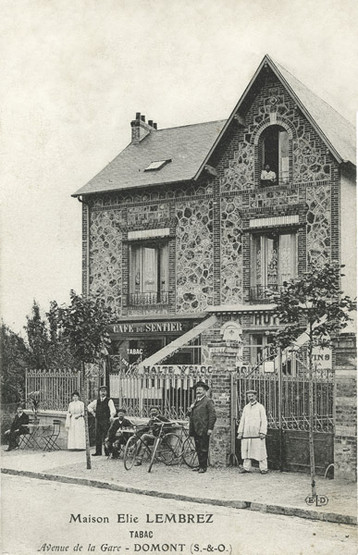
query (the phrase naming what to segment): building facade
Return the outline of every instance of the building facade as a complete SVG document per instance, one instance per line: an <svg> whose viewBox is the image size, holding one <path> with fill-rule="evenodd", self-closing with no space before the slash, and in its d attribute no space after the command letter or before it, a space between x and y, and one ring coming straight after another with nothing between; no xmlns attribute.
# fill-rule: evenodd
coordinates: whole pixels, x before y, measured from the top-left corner
<svg viewBox="0 0 358 555"><path fill-rule="evenodd" d="M83 292L104 297L119 321L111 330L115 352L128 362L148 357L205 319L212 307L229 307L244 314L243 329L255 359L255 350L269 341L269 334L278 324L269 312L267 290L276 290L287 280L301 276L311 263L337 260L345 265L346 280L343 284L344 291L355 296L355 155L354 128L327 104L317 97L293 76L266 55L228 120L158 130L155 123L138 113L131 123L132 140L126 149L76 194L83 201ZM200 348L177 352L176 363L202 363Z"/></svg>
<svg viewBox="0 0 358 555"><path fill-rule="evenodd" d="M212 368L219 362L224 367L258 367L270 346L270 338L279 325L270 302L270 291L277 291L289 280L301 277L310 265L336 261L345 265L344 292L355 298L356 284L355 128L286 70L266 55L228 119L173 128L162 129L139 113L131 123L131 142L112 162L75 194L83 204L83 293L102 297L112 309L116 319L110 330L112 339L111 373L122 372L139 365L147 369L165 363L166 368L182 369L193 378L197 370ZM234 390L228 379L218 376L216 396L219 409L220 441L228 443L230 422L234 414L227 411ZM332 408L319 423L321 429L334 418L333 383L327 379L317 403L325 398ZM334 449L342 454L353 433L352 427L340 416L340 443ZM225 340L231 332L239 341L235 356L224 357ZM287 392L305 397L306 387L301 378L292 385L287 382ZM275 417L276 398L266 398L272 405L271 429L278 427ZM245 395L237 381L239 411ZM292 364L284 369L292 378L298 371ZM301 406L299 415L292 416L296 423L307 416ZM179 386L171 386L170 404L177 393ZM329 361L323 369L332 370L332 357ZM158 386L154 401L162 397ZM182 403L187 404L190 398L185 394Z"/></svg>

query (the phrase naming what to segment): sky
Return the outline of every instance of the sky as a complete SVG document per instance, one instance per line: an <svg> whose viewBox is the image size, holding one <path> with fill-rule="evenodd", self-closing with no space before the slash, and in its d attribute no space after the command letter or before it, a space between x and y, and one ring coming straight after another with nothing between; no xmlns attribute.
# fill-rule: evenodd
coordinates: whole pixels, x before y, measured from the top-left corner
<svg viewBox="0 0 358 555"><path fill-rule="evenodd" d="M1 243L0 304L3 321L17 333L22 333L35 298L45 312L51 300L68 303L70 288L81 293L81 204L71 195L93 177L130 142L130 122L138 111L158 123L161 128L228 118L266 52L354 124L358 105L358 74L356 67L358 56L358 3L354 0L194 0L6 0L0 2L0 154Z"/></svg>

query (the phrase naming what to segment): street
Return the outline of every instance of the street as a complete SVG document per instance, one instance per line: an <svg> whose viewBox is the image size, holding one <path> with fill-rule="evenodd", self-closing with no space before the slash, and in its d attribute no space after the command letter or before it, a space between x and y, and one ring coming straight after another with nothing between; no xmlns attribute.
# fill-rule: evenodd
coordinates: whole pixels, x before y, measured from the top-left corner
<svg viewBox="0 0 358 555"><path fill-rule="evenodd" d="M356 554L356 527L333 524L235 509L118 492L83 486L77 486L17 476L2 475L2 555L32 555L36 553L110 553L134 555L138 553L224 553L236 555L265 554L344 554Z"/></svg>

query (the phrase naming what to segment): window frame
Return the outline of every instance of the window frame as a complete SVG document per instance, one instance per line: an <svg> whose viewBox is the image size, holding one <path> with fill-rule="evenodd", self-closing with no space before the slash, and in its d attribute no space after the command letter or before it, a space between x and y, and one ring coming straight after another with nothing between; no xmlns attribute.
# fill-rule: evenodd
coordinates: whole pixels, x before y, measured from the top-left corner
<svg viewBox="0 0 358 555"><path fill-rule="evenodd" d="M128 305L134 306L165 304L169 304L169 285L170 275L169 252L169 238L150 238L128 242ZM152 291L150 287L146 288L143 281L148 274L148 268L145 267L145 257L151 255L145 251L153 250L156 260L154 260L155 266L154 272L155 280L155 286ZM153 268L150 272L153 273ZM139 277L137 275L139 270Z"/></svg>
<svg viewBox="0 0 358 555"><path fill-rule="evenodd" d="M268 187L280 185L289 185L291 180L292 166L291 160L292 142L292 137L288 129L280 122L276 122L265 127L260 134L258 141L258 154L257 161L259 173L259 182L262 187ZM275 155L276 160L274 164L265 158L265 141L274 130L277 131L277 152ZM262 180L261 177L262 172L269 163L271 171L274 171L276 175L275 181L266 180ZM285 144L280 145L280 133L285 133ZM285 169L282 168L283 160L287 160ZM285 155L284 157L280 149L285 150Z"/></svg>
<svg viewBox="0 0 358 555"><path fill-rule="evenodd" d="M265 291L276 290L283 286L285 282L298 277L299 262L298 257L298 228L260 229L250 234L250 300L253 296L257 300L265 300ZM293 249L286 249L292 254L290 275L282 273L282 264L280 254L280 237L289 236L293 244ZM274 283L269 281L269 266L272 262L276 263L276 278ZM270 257L269 245L268 241L272 241L272 256ZM276 240L276 261L273 260L275 247ZM257 275L257 269L261 269L261 275ZM257 244L259 240L259 249ZM256 259L260 256L260 260Z"/></svg>

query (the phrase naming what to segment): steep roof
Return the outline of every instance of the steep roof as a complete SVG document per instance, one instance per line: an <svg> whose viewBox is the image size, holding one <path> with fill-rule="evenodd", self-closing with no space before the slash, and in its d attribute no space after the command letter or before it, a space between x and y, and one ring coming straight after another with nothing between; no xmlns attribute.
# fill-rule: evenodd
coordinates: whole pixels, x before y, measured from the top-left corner
<svg viewBox="0 0 358 555"><path fill-rule="evenodd" d="M295 101L329 149L339 163L348 162L356 165L356 135L354 126L327 103L315 94L283 67L275 62L266 54L227 121L220 135L204 160L200 169L196 176L198 178L202 170L209 160L233 119L238 112L245 101L255 81L265 65L268 65L282 84L295 100Z"/></svg>
<svg viewBox="0 0 358 555"><path fill-rule="evenodd" d="M313 125L318 126L326 139L325 141L330 149L335 149L341 160L341 161L355 163L356 152L355 147L356 138L355 133L355 127L347 120L327 103L315 94L283 67L276 63L277 68L289 86L313 119Z"/></svg>
<svg viewBox="0 0 358 555"><path fill-rule="evenodd" d="M72 196L109 191L190 180L195 176L202 162L221 131L226 120L222 120L152 131L138 144L130 144L112 161L100 172L84 186ZM153 161L172 160L157 171L144 171Z"/></svg>
<svg viewBox="0 0 358 555"><path fill-rule="evenodd" d="M328 104L311 91L289 72L266 55L263 59L228 120L215 121L152 131L137 144L130 143L117 157L83 187L72 196L163 184L167 184L195 179L199 177L232 121L248 97L250 91L263 68L268 65L279 80L293 98L338 162L349 162L355 165L356 145L355 127ZM151 162L168 161L158 171L145 171Z"/></svg>

